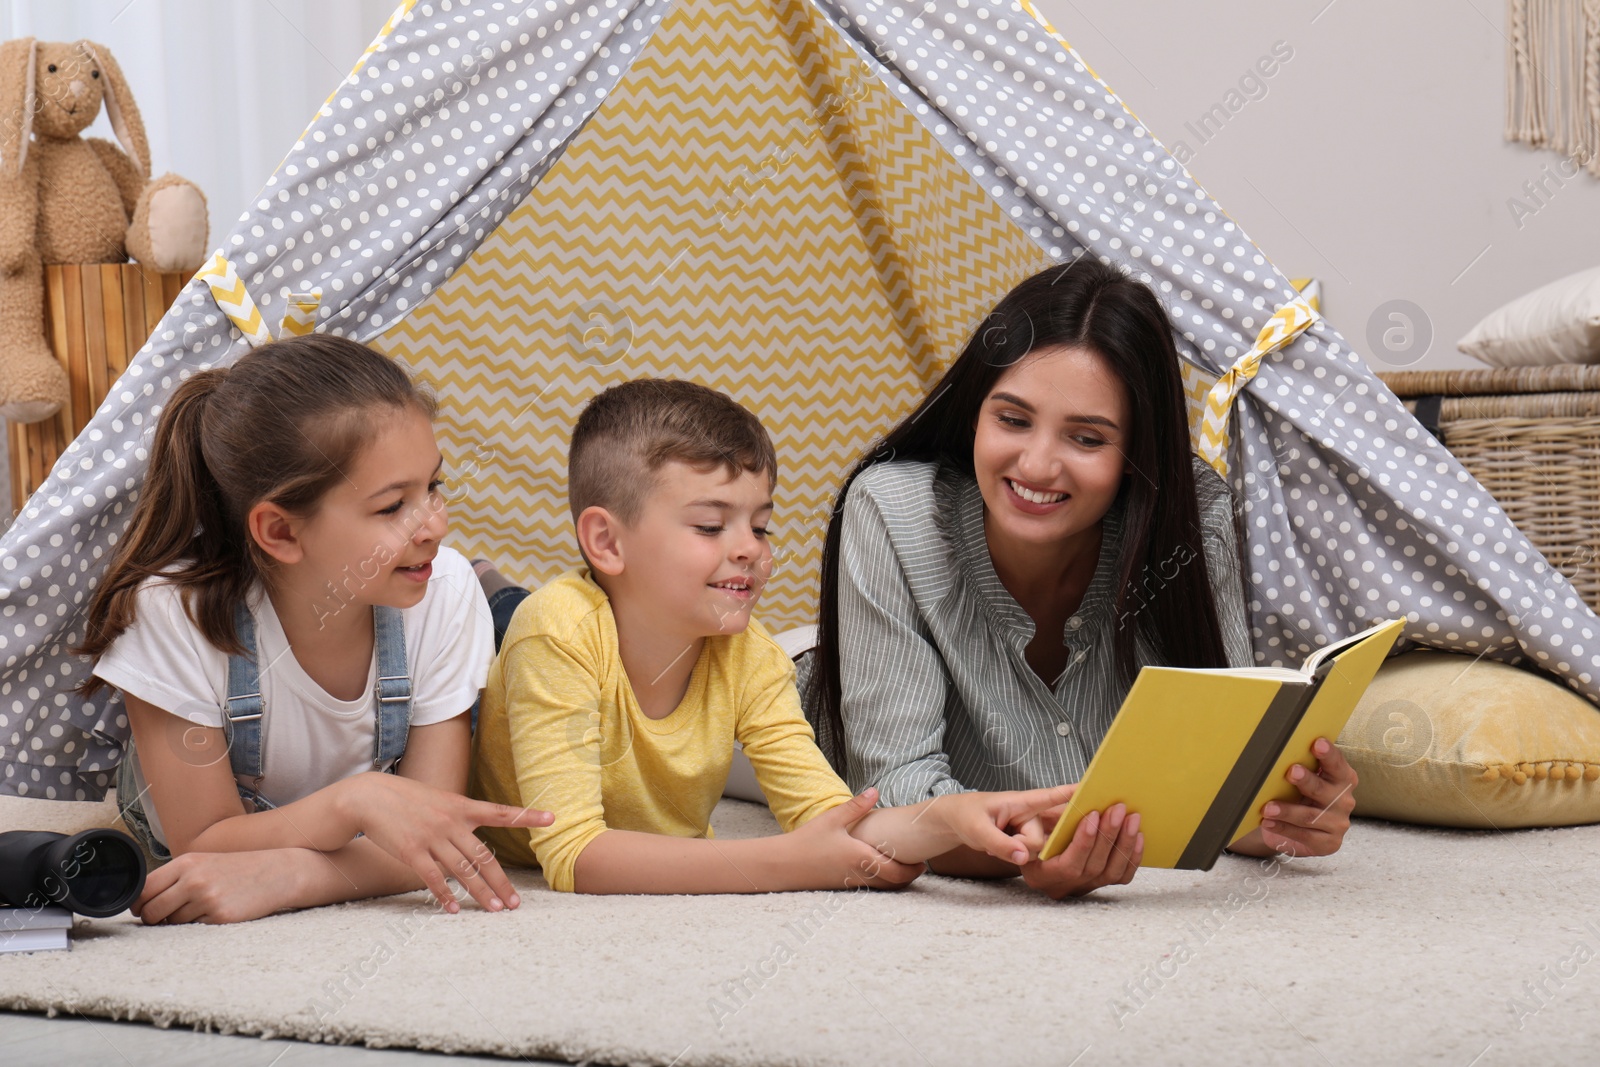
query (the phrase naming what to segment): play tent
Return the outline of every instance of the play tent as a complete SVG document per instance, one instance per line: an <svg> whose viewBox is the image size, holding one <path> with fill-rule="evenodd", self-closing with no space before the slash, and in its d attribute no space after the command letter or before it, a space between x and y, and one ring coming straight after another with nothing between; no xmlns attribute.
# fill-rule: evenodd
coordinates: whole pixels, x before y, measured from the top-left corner
<svg viewBox="0 0 1600 1067"><path fill-rule="evenodd" d="M565 435L583 401L608 384L643 374L688 376L728 392L763 415L780 451L778 567L759 612L774 629L809 621L826 509L844 468L930 385L1004 290L1038 268L1088 253L1119 264L1153 285L1170 312L1190 391L1196 450L1228 475L1243 510L1253 647L1260 663L1292 665L1315 645L1405 611L1408 641L1508 660L1529 657L1592 699L1600 698L1599 622L1454 459L1415 422L1360 358L1028 3L888 5L872 0L541 0L531 3L434 1L404 3L345 82L336 90L0 543L0 792L68 799L101 797L128 731L118 700L72 695L89 666L70 654L87 600L132 511L160 407L179 379L284 331L333 330L379 346L432 383L444 401L439 433L454 482L450 544L536 582L576 562L563 505Z"/></svg>

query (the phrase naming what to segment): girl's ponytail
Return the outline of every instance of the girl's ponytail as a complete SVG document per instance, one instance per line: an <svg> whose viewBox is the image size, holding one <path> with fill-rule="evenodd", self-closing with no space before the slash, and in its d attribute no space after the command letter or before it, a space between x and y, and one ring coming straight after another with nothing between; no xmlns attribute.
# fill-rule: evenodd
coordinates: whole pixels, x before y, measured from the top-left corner
<svg viewBox="0 0 1600 1067"><path fill-rule="evenodd" d="M161 415L154 434L148 470L130 526L88 608L85 639L75 652L97 658L133 622L135 598L141 583L183 559L194 561L186 572L209 584L216 583L240 597L245 591L240 545L227 526L226 507L222 493L204 458L205 417L211 397L225 384L227 368L200 371L179 384ZM226 619L195 619L204 631L232 631L231 612ZM85 688L90 693L102 683L92 676ZM243 652L235 637L227 652Z"/></svg>
<svg viewBox="0 0 1600 1067"><path fill-rule="evenodd" d="M436 403L392 360L350 339L313 333L264 345L240 357L231 367L198 371L177 387L158 420L144 483L127 532L89 604L84 639L74 652L97 658L135 621L136 597L142 584L157 575L180 588L187 615L213 646L232 655L244 652L234 625L234 609L266 575L272 561L254 543L246 527L247 516L257 502L270 501L295 514L310 514L372 436L374 410L414 408L432 418ZM103 683L92 674L79 691L92 695Z"/></svg>

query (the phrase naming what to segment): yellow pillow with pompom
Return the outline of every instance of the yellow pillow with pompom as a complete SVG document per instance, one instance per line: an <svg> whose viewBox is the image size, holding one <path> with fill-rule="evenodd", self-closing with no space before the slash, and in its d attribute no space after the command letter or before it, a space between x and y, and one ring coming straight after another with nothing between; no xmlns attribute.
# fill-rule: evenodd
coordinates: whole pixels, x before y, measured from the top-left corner
<svg viewBox="0 0 1600 1067"><path fill-rule="evenodd" d="M1355 814L1412 823L1486 829L1600 823L1600 709L1573 691L1541 674L1489 660L1425 649L1389 659L1379 671L1338 738L1339 747L1358 774Z"/></svg>

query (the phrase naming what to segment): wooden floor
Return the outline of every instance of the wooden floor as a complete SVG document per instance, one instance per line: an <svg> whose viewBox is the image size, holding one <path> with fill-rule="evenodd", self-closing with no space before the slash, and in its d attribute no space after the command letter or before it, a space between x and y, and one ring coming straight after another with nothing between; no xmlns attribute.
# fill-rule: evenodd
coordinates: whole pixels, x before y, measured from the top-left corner
<svg viewBox="0 0 1600 1067"><path fill-rule="evenodd" d="M184 1028L161 1029L152 1025L78 1016L49 1018L43 1015L0 1012L0 1063L8 1067L76 1067L80 1065L106 1065L178 1067L207 1067L220 1063L241 1067L414 1067L432 1063L503 1065L514 1062L548 1066L551 1061L510 1060L469 1056L456 1056L412 1050L380 1049L200 1033Z"/></svg>

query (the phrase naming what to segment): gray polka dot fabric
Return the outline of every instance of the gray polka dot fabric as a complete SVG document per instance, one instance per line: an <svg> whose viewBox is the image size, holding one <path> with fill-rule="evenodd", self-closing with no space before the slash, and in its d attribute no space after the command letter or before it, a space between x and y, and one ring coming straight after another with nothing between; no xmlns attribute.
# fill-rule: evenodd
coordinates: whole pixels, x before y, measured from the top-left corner
<svg viewBox="0 0 1600 1067"><path fill-rule="evenodd" d="M1403 613L1410 622L1400 646L1423 645L1514 662L1529 660L1593 700L1600 700L1600 623L1563 576L1546 563L1462 466L1417 423L1335 328L1320 319L1284 349L1268 356L1237 401L1229 474L1245 520L1252 642L1257 663L1292 667L1316 646ZM1292 286L1138 119L1025 4L957 1L903 5L866 0L822 0L821 5L890 87L1049 254L1063 260L1085 253L1119 264L1153 287L1169 310L1181 353L1214 376L1232 366L1275 310L1295 297Z"/></svg>
<svg viewBox="0 0 1600 1067"><path fill-rule="evenodd" d="M318 328L369 341L428 295L524 197L593 114L669 9L669 0L540 3L416 3L329 99L221 246L274 332L290 294L322 289ZM0 543L0 793L67 800L100 799L109 786L129 729L119 697L84 700L72 690L88 677L90 665L69 651L83 636L82 618L90 596L131 517L155 422L175 385L196 370L232 361L249 347L198 279L188 285L80 437L73 442Z"/></svg>
<svg viewBox="0 0 1600 1067"><path fill-rule="evenodd" d="M593 114L657 27L671 0L416 3L327 102L221 247L273 327L290 292L323 291L318 328L370 340L429 296L524 197ZM1257 662L1292 665L1318 644L1404 612L1408 641L1508 660L1528 657L1595 700L1597 620L1456 462L1418 426L1331 325L1319 321L1285 350L1269 356L1239 398L1230 473L1245 519L1252 645ZM1258 329L1294 293L1286 280L1119 100L1025 6L953 0L917 5L813 0L889 87L1045 251L1062 260L1087 252L1120 264L1151 284L1169 309L1183 355L1214 375L1248 349ZM0 793L73 800L102 797L129 731L119 701L75 695L90 666L69 650L82 636L82 611L127 524L148 457L150 433L171 390L192 371L234 360L247 346L198 280L190 285L0 544Z"/></svg>

